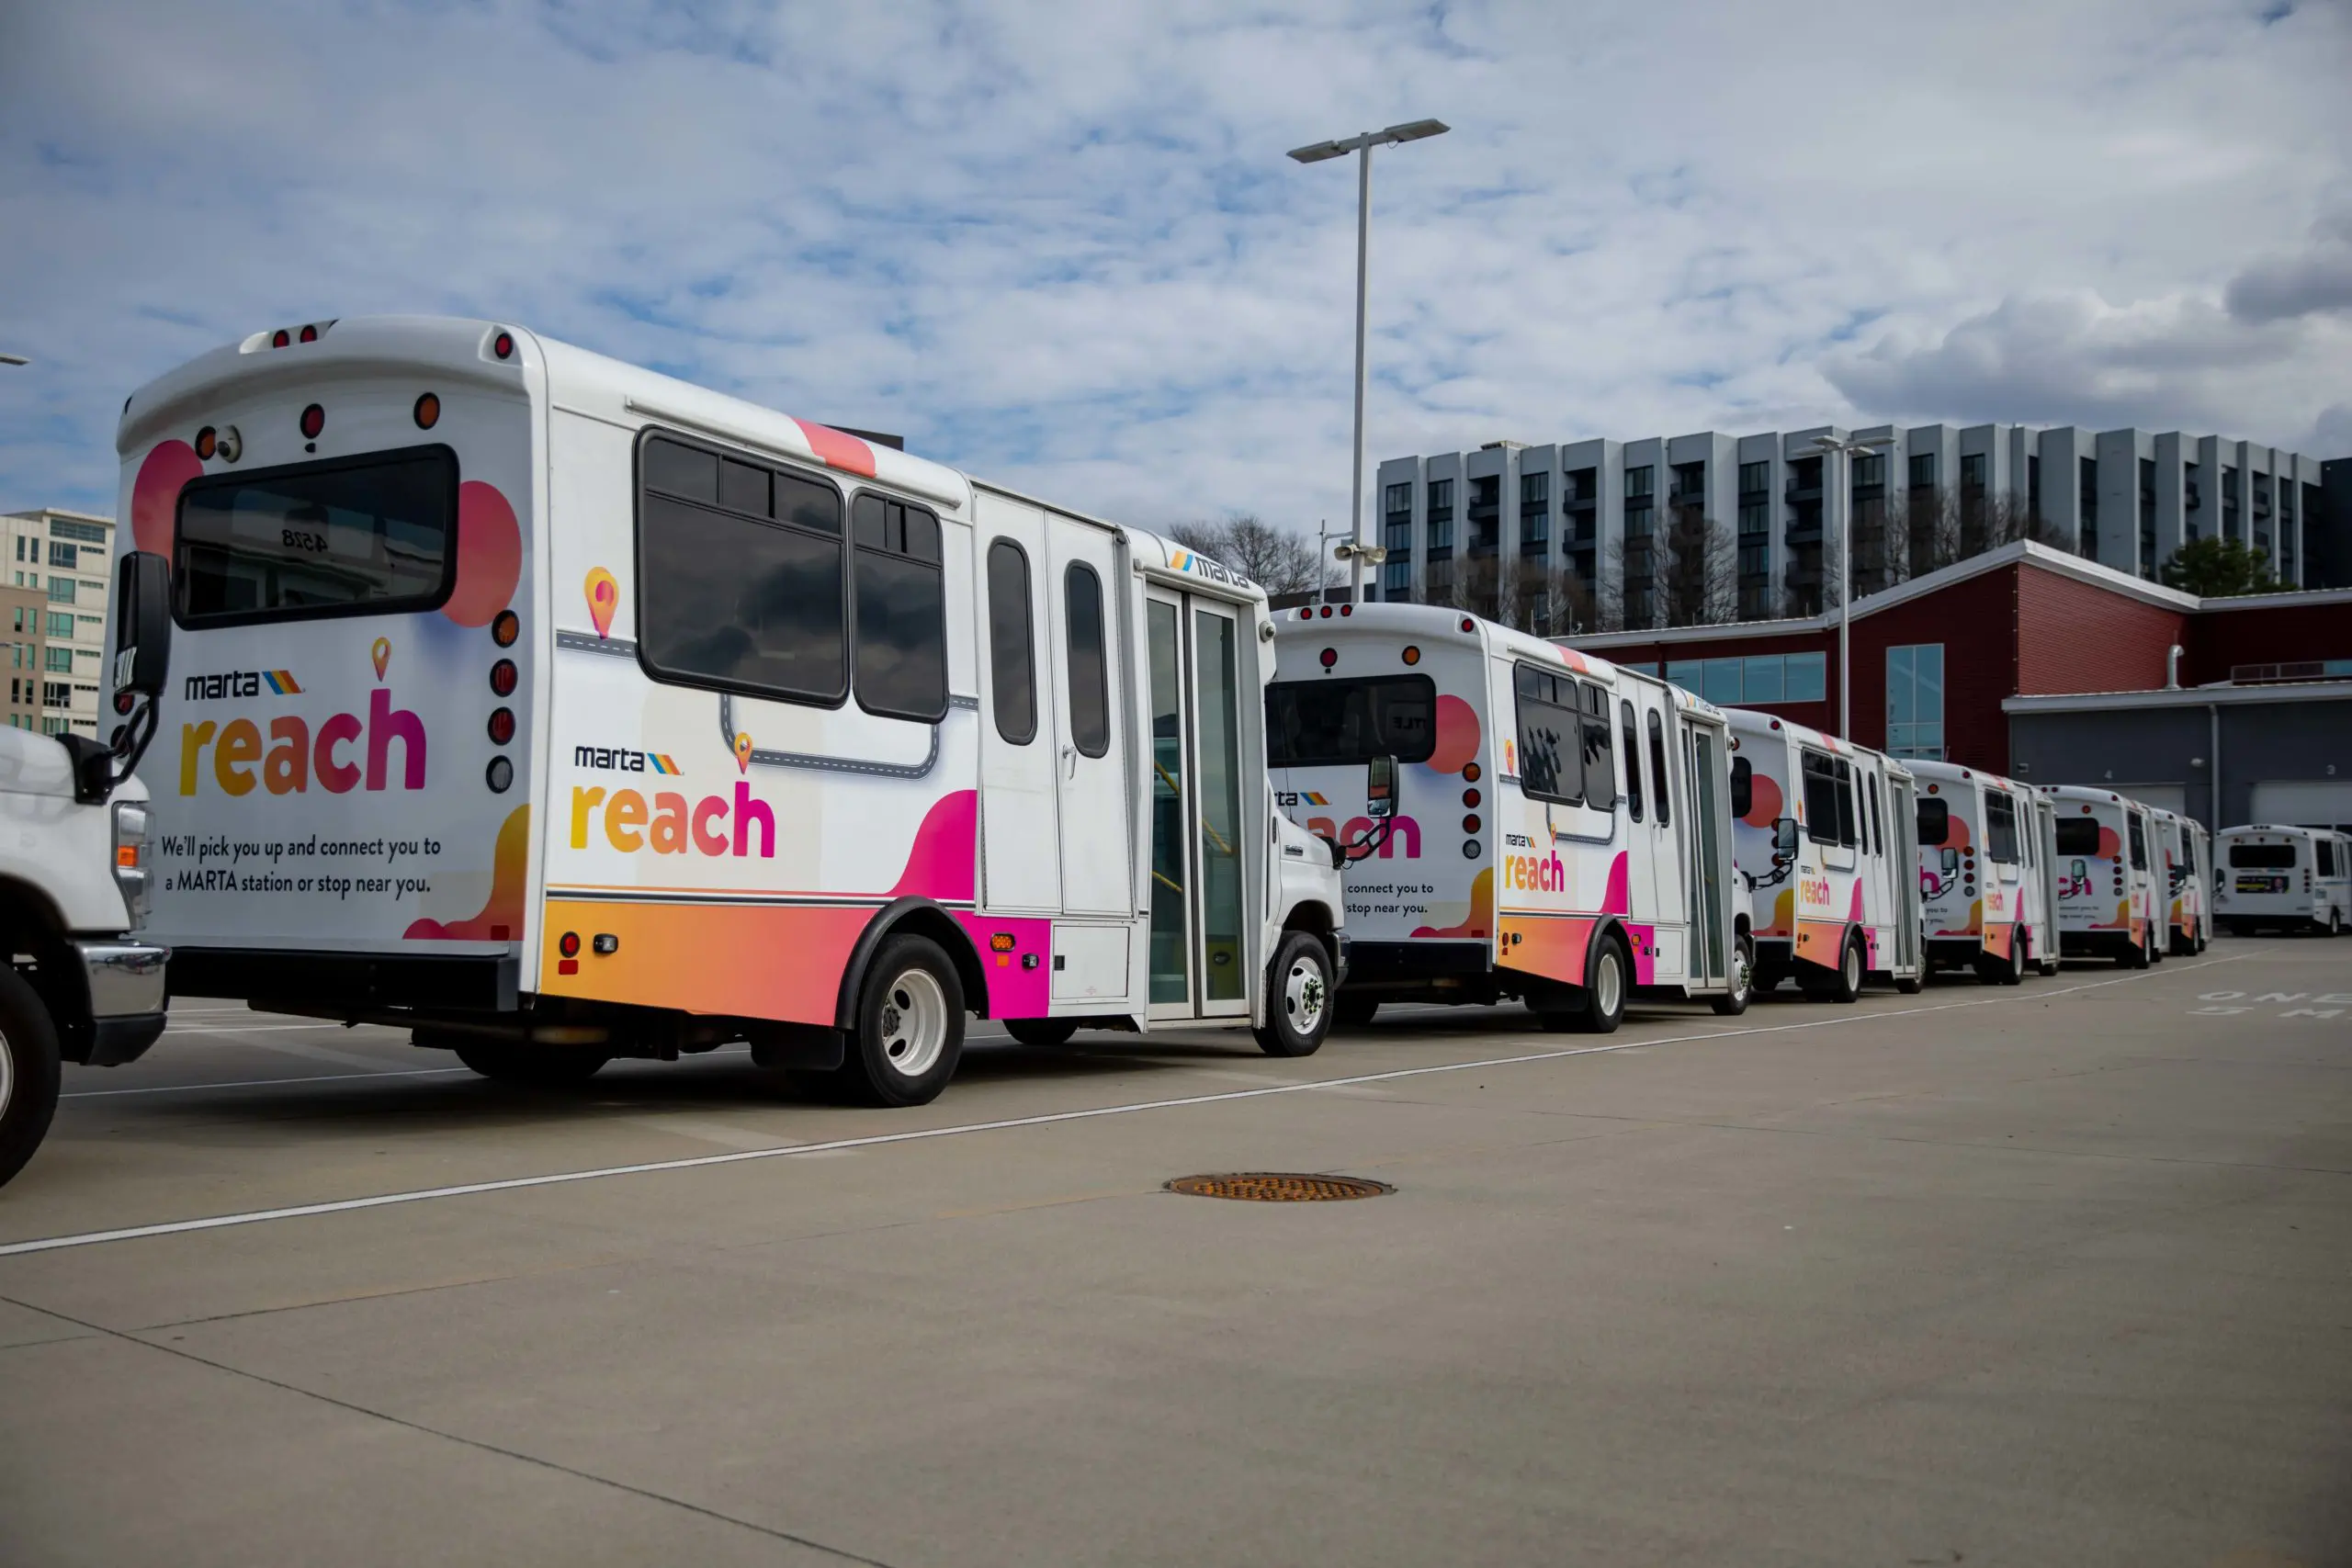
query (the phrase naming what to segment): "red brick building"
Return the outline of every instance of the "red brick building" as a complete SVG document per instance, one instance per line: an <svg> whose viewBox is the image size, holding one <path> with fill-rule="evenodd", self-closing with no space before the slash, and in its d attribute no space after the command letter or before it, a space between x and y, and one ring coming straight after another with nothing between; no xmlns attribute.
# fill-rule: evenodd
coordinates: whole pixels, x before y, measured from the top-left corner
<svg viewBox="0 0 2352 1568"><path fill-rule="evenodd" d="M1889 749L1890 671L1925 671L1930 649L1942 674L1938 688L1915 674L1908 691L1911 750L2005 773L2011 771L2010 723L2002 705L2015 696L2139 692L2166 687L2168 672L2184 687L2253 678L2249 666L2320 666L2303 672L2352 674L2352 590L2324 590L2203 601L2034 543L2012 544L1854 603L1851 627L1853 738L1874 748ZM1838 623L1835 613L1810 618L1578 636L1574 645L1619 663L1664 674L1722 705L1763 708L1834 734L1838 728ZM2177 671L2167 669L2175 647L2181 649Z"/></svg>

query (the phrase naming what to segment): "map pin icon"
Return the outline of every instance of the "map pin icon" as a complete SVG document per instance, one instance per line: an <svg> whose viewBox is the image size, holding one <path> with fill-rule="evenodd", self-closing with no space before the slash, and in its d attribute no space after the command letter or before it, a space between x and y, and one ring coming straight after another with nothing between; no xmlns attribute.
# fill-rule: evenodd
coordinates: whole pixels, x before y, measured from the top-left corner
<svg viewBox="0 0 2352 1568"><path fill-rule="evenodd" d="M752 751L752 740L747 732L740 732L735 737L734 752L741 772L747 773Z"/></svg>
<svg viewBox="0 0 2352 1568"><path fill-rule="evenodd" d="M378 679L381 681L384 677L391 651L391 646L388 638L380 637L374 640L371 649L371 658Z"/></svg>
<svg viewBox="0 0 2352 1568"><path fill-rule="evenodd" d="M597 567L587 574L583 586L593 622L600 638L607 636L617 604L617 581L606 569Z"/></svg>

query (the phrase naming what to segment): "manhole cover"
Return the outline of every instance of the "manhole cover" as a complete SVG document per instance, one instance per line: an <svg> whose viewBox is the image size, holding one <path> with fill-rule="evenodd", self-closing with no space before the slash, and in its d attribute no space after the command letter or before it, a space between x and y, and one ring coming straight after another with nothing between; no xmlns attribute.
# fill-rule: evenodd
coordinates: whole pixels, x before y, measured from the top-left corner
<svg viewBox="0 0 2352 1568"><path fill-rule="evenodd" d="M1182 1194L1258 1201L1312 1201L1359 1199L1384 1195L1396 1190L1391 1185L1370 1179L1318 1174L1248 1172L1186 1176L1167 1181L1165 1190Z"/></svg>

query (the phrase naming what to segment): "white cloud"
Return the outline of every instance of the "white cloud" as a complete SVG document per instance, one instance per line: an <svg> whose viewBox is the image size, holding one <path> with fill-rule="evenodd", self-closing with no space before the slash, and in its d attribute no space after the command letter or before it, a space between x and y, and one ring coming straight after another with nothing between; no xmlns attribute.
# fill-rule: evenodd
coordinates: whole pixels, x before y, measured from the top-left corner
<svg viewBox="0 0 2352 1568"><path fill-rule="evenodd" d="M819 418L906 432L920 450L1082 506L1150 524L1238 508L1306 525L1346 510L1354 181L1344 164L1297 169L1281 152L1318 137L1434 113L1457 129L1376 164L1372 457L1511 435L1532 440L1895 415L2201 424L2287 441L2310 434L2342 387L2323 374L2345 346L2314 219L2347 175L2340 10L2307 6L2271 26L2232 0L2012 1L1953 10L1826 3L1798 23L1761 6L1602 4L1058 6L702 6L652 10L247 1L243 5L0 6L0 343L39 361L0 378L0 507L110 500L113 415L130 388L200 350L270 323L397 309L490 314Z"/></svg>

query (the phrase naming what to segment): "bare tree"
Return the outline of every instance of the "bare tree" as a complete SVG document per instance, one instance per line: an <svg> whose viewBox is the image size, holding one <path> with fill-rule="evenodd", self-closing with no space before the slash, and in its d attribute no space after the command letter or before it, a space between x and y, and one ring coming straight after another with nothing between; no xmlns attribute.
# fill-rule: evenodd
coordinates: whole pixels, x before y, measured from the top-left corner
<svg viewBox="0 0 2352 1568"><path fill-rule="evenodd" d="M1662 574L1667 625L1672 626L1723 624L1738 618L1737 550L1729 530L1693 505L1675 508L1667 537L1665 569Z"/></svg>
<svg viewBox="0 0 2352 1568"><path fill-rule="evenodd" d="M1883 581L1870 581L1862 574L1863 545L1858 531L1856 546L1857 594L1889 587L2023 539L2056 547L2062 538L2054 527L2034 514L2023 498L2013 492L1994 497L1940 489L1910 491L1890 507L1884 531L1886 537Z"/></svg>
<svg viewBox="0 0 2352 1568"><path fill-rule="evenodd" d="M1539 637L1566 637L1599 630L1594 596L1586 583L1573 571L1551 567L1522 565L1514 576L1507 624Z"/></svg>
<svg viewBox="0 0 2352 1568"><path fill-rule="evenodd" d="M1267 524L1254 514L1238 513L1222 522L1196 522L1176 525L1170 535L1180 544L1242 574L1272 594L1316 592L1321 585L1321 566L1314 543L1295 533Z"/></svg>

